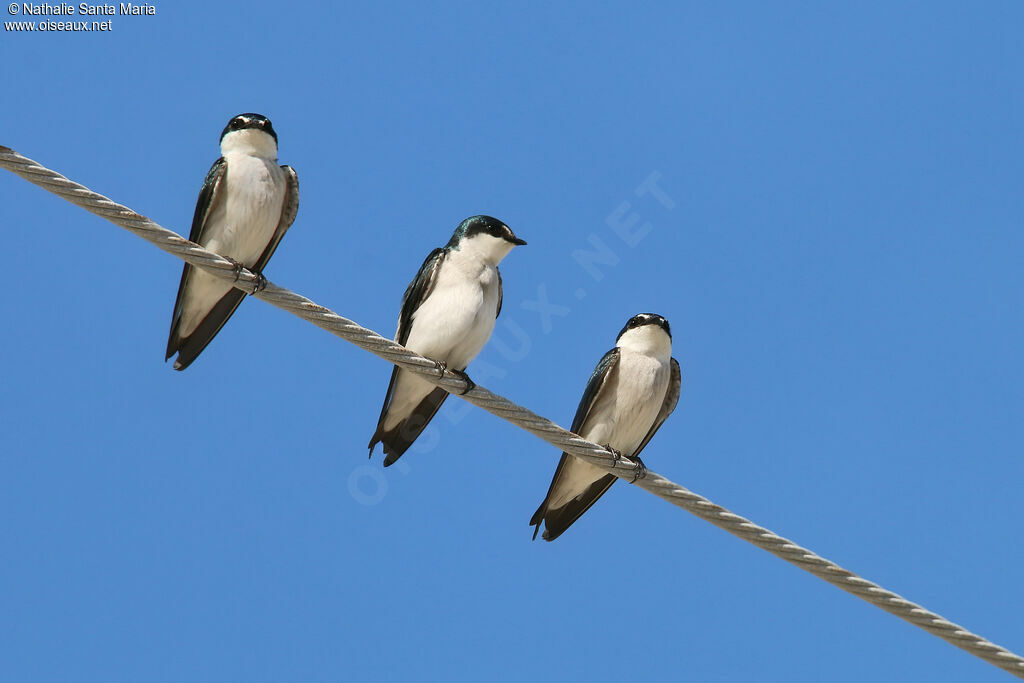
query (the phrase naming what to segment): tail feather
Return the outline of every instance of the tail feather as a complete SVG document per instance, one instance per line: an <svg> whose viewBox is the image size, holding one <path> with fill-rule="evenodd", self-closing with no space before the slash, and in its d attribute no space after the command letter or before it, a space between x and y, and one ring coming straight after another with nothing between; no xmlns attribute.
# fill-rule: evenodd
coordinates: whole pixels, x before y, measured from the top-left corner
<svg viewBox="0 0 1024 683"><path fill-rule="evenodd" d="M552 541L556 539L578 520L611 486L617 479L616 475L608 474L597 480L573 499L561 507L548 509L548 496L531 518L530 524L535 526L533 538L535 539L542 523L545 527L542 539L546 541Z"/></svg>
<svg viewBox="0 0 1024 683"><path fill-rule="evenodd" d="M536 540L538 533L543 522L546 511L546 506L547 500L545 499L531 518L529 524L535 527L534 530L532 540Z"/></svg>
<svg viewBox="0 0 1024 683"><path fill-rule="evenodd" d="M371 457L377 443L381 443L385 455L384 466L388 467L399 459L419 436L448 396L448 392L440 388L436 388L425 397L416 407L411 414L389 430L384 430L383 425L387 413L386 409L382 414L375 432L368 445Z"/></svg>
<svg viewBox="0 0 1024 683"><path fill-rule="evenodd" d="M169 338L166 356L165 360L177 353L174 365L174 370L183 370L191 364L213 339L239 306L246 294L240 290L232 288L216 304L190 335L186 337L179 337L177 331L177 319Z"/></svg>

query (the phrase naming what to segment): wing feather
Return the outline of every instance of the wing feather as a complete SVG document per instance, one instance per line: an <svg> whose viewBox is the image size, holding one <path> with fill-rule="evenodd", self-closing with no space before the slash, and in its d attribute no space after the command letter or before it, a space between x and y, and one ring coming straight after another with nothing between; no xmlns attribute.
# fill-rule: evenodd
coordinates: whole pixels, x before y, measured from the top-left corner
<svg viewBox="0 0 1024 683"><path fill-rule="evenodd" d="M224 195L227 166L225 159L221 157L214 162L205 178L196 203L189 239L199 245L202 241L208 217ZM184 293L193 267L187 262L183 268L173 312L165 359L168 359L181 349L183 339L178 334L180 323ZM188 366L185 364L181 369Z"/></svg>
<svg viewBox="0 0 1024 683"><path fill-rule="evenodd" d="M412 320L417 310L433 290L436 285L438 274L447 254L447 250L443 248L436 248L430 252L418 271L416 276L407 288L403 296L396 339L401 344L405 345L411 331Z"/></svg>
<svg viewBox="0 0 1024 683"><path fill-rule="evenodd" d="M408 417L390 430L385 430L384 426L399 374L402 370L394 366L380 413L377 427L368 445L371 455L376 444L383 442L386 455L385 466L390 465L404 453L437 411L448 395L443 389L437 388L423 400ZM416 311L434 289L440 269L448 252L445 248L436 248L427 256L413 280L404 292L395 340L404 345L408 339Z"/></svg>
<svg viewBox="0 0 1024 683"><path fill-rule="evenodd" d="M610 474L598 480L575 500L565 505L553 513L548 506L552 495L558 486L565 467L572 455L563 452L545 498L531 519L530 524L535 526L534 537L535 539L542 523L545 525L544 539L550 541L558 537L602 496L618 477ZM571 431L578 435L590 414L591 410L607 381L617 367L620 356L619 348L615 347L606 353L598 363L589 380L582 396L572 423Z"/></svg>
<svg viewBox="0 0 1024 683"><path fill-rule="evenodd" d="M498 294L495 318L499 316L502 309L503 297L503 285L500 270L501 269L495 268L497 274L498 290Z"/></svg>
<svg viewBox="0 0 1024 683"><path fill-rule="evenodd" d="M607 352L598 363L589 379L573 420L570 430L575 433L583 426L598 396L618 364L620 356L620 349L616 347Z"/></svg>

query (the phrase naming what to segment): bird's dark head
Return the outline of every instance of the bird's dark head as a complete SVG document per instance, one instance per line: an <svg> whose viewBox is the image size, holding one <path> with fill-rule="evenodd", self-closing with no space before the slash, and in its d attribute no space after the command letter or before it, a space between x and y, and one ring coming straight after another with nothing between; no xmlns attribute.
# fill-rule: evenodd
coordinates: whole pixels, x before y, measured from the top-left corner
<svg viewBox="0 0 1024 683"><path fill-rule="evenodd" d="M513 245L526 245L525 241L518 238L508 226L498 219L483 215L476 215L462 221L453 234L448 246L457 248L460 243L478 235L487 235L509 243Z"/></svg>
<svg viewBox="0 0 1024 683"><path fill-rule="evenodd" d="M661 328L671 341L671 331L668 321L663 317L657 314L649 313L643 313L635 315L629 319L618 335L617 342L628 332L650 325L655 325Z"/></svg>
<svg viewBox="0 0 1024 683"><path fill-rule="evenodd" d="M277 142L277 135L273 128L270 120L266 117L257 113L244 113L233 117L223 129L220 140L223 144L224 138L233 132L248 130L258 130L266 133L271 136L276 144Z"/></svg>

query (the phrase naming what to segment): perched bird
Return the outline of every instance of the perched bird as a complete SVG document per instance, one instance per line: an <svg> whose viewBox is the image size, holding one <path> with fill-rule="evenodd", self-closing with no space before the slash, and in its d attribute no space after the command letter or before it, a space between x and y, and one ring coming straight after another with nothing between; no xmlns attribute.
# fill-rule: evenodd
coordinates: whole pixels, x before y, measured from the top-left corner
<svg viewBox="0 0 1024 683"><path fill-rule="evenodd" d="M671 355L671 336L669 324L661 315L643 313L631 317L617 337L616 346L602 357L589 380L572 423L571 431L589 441L605 446L617 458L624 455L637 463L639 475L645 468L638 456L676 406L681 390L681 367ZM545 499L531 519L535 539L542 523L546 526L542 539L552 541L564 532L608 490L618 477L575 457L563 452Z"/></svg>
<svg viewBox="0 0 1024 683"><path fill-rule="evenodd" d="M243 266L257 273L262 281L262 271L296 216L299 201L297 176L291 166L277 166L277 136L269 119L259 114L245 113L232 118L222 132L220 140L221 156L212 166L205 179L198 198L189 239L235 263L239 273ZM177 353L174 370L185 370L210 342L235 311L246 294L229 283L186 263L184 267L173 312L165 360Z"/></svg>
<svg viewBox="0 0 1024 683"><path fill-rule="evenodd" d="M493 217L478 215L466 219L456 229L445 247L434 249L428 256L404 294L395 340L415 352L464 377L473 386L463 370L482 349L490 337L502 305L502 283L498 265L514 246L527 244L506 225ZM393 370L375 433L369 443L370 456L377 443L382 443L385 455L384 466L390 466L408 449L432 418L448 396L447 392L425 380L396 366Z"/></svg>

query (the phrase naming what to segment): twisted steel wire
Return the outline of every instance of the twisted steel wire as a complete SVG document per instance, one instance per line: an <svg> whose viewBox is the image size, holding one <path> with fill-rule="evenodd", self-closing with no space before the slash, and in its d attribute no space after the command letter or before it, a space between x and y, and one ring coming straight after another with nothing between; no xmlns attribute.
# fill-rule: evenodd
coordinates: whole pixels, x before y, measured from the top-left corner
<svg viewBox="0 0 1024 683"><path fill-rule="evenodd" d="M259 276L214 253L157 224L146 217L52 171L6 147L0 146L0 165L32 183L130 231L174 255L233 284L237 288L293 314L392 363L420 375L449 392L529 432L560 449L631 482L636 464L627 458L614 459L605 448L581 438L550 421L478 385L468 390L464 378L439 368L436 363L296 293L269 282L258 292ZM651 471L633 484L796 566L1020 678L1024 678L1024 658L997 645L928 610L768 530Z"/></svg>

